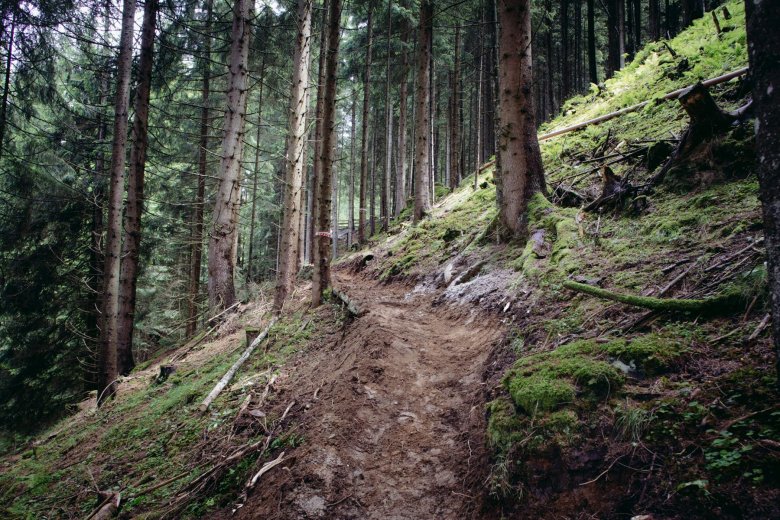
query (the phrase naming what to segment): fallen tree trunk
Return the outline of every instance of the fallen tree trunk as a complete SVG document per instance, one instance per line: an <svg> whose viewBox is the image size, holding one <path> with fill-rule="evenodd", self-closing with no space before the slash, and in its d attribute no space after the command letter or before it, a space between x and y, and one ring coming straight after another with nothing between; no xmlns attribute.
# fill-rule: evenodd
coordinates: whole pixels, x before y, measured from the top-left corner
<svg viewBox="0 0 780 520"><path fill-rule="evenodd" d="M255 349L267 336L270 330L278 321L278 317L274 316L266 327L244 351L237 361L233 365L217 384L202 403L199 408L202 413L206 411L214 400L228 384L238 370L249 357Z"/></svg>
<svg viewBox="0 0 780 520"><path fill-rule="evenodd" d="M625 114L639 110L643 108L655 100L648 100L602 116L595 118L539 136L538 140L542 141L595 124L610 120ZM748 72L748 66L735 71L707 80L701 83L705 87L716 85L725 82L743 75ZM661 98L665 100L677 99L689 87L669 92Z"/></svg>
<svg viewBox="0 0 780 520"><path fill-rule="evenodd" d="M582 283L567 280L562 284L568 289L601 298L655 311L665 311L709 314L726 313L734 308L735 300L734 296L730 294L725 294L703 299L688 299L658 298L645 296L629 295L614 292Z"/></svg>
<svg viewBox="0 0 780 520"><path fill-rule="evenodd" d="M365 311L360 308L355 301L350 299L347 294L333 287L332 290L333 295L337 297L346 307L350 315L354 317L358 317L362 315Z"/></svg>
<svg viewBox="0 0 780 520"><path fill-rule="evenodd" d="M108 520L113 518L117 515L121 501L121 493L113 492L108 494L106 498L98 505L97 509L86 518L86 520Z"/></svg>

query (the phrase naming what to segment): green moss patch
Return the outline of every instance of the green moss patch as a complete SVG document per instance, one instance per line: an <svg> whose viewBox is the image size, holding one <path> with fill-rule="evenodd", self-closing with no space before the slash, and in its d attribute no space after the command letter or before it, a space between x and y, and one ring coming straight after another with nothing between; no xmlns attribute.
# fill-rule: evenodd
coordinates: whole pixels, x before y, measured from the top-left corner
<svg viewBox="0 0 780 520"><path fill-rule="evenodd" d="M658 331L629 340L617 339L601 346L602 350L607 354L627 364L634 364L649 375L657 375L669 370L679 363L689 351L693 341L700 337L700 331L695 327L683 325L672 325Z"/></svg>

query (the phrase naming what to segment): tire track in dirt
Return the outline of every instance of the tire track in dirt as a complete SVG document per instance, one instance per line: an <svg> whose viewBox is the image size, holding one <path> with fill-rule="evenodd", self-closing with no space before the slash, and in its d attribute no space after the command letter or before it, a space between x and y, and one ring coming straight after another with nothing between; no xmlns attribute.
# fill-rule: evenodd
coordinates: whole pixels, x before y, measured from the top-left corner
<svg viewBox="0 0 780 520"><path fill-rule="evenodd" d="M294 451L289 464L272 475L236 515L241 518L356 518L375 519L462 518L475 515L478 501L471 489L484 467L484 419L482 374L484 362L502 333L497 321L476 312L463 318L463 311L431 306L432 295L410 294L407 288L396 285L376 285L376 281L337 271L333 283L356 301L367 313L346 326L341 339L303 356L290 374L281 398L287 402L294 399L305 408L298 431L305 443Z"/></svg>

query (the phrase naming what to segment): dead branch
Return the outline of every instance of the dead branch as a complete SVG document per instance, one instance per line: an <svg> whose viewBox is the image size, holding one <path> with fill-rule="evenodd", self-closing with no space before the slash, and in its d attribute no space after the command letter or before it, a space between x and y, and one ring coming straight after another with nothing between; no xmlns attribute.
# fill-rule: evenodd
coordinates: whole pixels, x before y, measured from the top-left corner
<svg viewBox="0 0 780 520"><path fill-rule="evenodd" d="M283 451L277 458L264 464L260 470L246 483L245 488L253 488L256 484L259 479L266 473L282 462L286 453Z"/></svg>
<svg viewBox="0 0 780 520"><path fill-rule="evenodd" d="M278 321L278 317L274 316L260 335L247 347L239 358L217 384L202 403L199 408L202 413L206 411L214 400L228 384L238 370L249 357L255 349L267 336L270 330Z"/></svg>

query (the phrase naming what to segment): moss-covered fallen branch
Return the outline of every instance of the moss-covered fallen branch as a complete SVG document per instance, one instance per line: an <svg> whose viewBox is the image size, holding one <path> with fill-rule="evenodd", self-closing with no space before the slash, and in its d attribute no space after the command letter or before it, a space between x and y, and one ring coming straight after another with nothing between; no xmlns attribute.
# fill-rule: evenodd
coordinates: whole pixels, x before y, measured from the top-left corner
<svg viewBox="0 0 780 520"><path fill-rule="evenodd" d="M589 285L569 280L564 282L564 287L571 290L614 301L659 312L683 312L705 314L724 314L733 310L741 299L731 292L703 299L689 299L657 298L645 296L630 295L617 293Z"/></svg>

